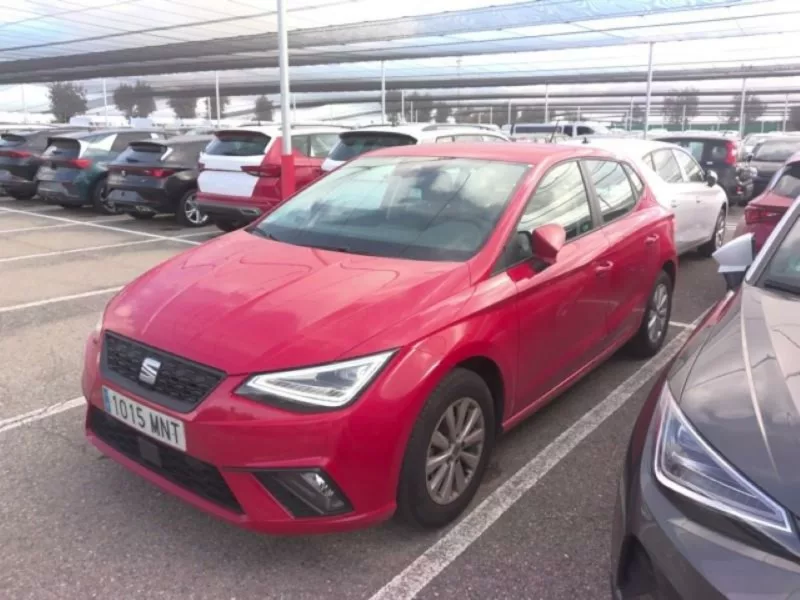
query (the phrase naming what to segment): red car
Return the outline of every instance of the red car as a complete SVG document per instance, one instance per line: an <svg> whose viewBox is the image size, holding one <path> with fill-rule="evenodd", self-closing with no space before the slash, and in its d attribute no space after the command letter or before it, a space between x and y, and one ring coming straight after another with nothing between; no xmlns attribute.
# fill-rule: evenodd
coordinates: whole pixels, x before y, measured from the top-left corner
<svg viewBox="0 0 800 600"><path fill-rule="evenodd" d="M677 262L671 213L660 207L634 167L601 150L576 146L503 144L447 144L389 148L357 158L304 189L259 222L174 257L132 282L110 302L100 323L87 342L82 386L88 402L86 429L89 440L104 453L165 490L229 522L269 533L308 533L351 529L385 520L397 511L417 526L438 527L454 519L474 496L497 436L541 408L623 346L644 357L660 350L668 327Z"/></svg>
<svg viewBox="0 0 800 600"><path fill-rule="evenodd" d="M786 211L800 194L800 152L794 154L774 176L763 193L747 205L744 212L744 217L736 227L734 238L747 233L752 233L756 250L760 249Z"/></svg>

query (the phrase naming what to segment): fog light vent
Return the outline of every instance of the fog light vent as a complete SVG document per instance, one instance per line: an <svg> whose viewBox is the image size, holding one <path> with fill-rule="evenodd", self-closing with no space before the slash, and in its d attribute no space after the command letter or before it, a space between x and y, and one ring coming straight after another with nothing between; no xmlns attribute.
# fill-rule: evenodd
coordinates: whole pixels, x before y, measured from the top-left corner
<svg viewBox="0 0 800 600"><path fill-rule="evenodd" d="M326 473L319 469L307 469L303 470L283 470L261 471L254 472L255 476L276 499L295 517L301 518L338 515L349 512L353 509L346 498Z"/></svg>

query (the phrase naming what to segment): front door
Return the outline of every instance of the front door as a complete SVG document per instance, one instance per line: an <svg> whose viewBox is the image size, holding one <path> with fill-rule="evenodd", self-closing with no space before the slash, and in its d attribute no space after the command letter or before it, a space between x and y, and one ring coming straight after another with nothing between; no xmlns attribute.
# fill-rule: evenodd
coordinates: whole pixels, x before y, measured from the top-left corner
<svg viewBox="0 0 800 600"><path fill-rule="evenodd" d="M538 270L530 259L508 268L508 274L517 286L517 305L520 329L519 366L520 378L514 412L523 410L544 397L584 366L604 348L605 342L608 280L603 276L608 266L599 259L609 246L602 230L597 228L580 168L576 160L554 166L542 179L528 202L517 229L525 233L548 223L562 224L567 233L567 242L554 265Z"/></svg>

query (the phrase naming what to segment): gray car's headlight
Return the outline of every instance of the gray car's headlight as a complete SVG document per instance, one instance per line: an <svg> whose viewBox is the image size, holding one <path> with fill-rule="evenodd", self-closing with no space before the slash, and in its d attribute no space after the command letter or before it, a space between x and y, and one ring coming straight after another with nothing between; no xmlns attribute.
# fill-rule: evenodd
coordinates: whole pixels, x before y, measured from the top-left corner
<svg viewBox="0 0 800 600"><path fill-rule="evenodd" d="M253 375L236 390L238 394L258 400L274 400L323 409L340 408L352 402L375 377L394 352L390 351L377 354L318 366L286 371Z"/></svg>
<svg viewBox="0 0 800 600"><path fill-rule="evenodd" d="M656 445L655 462L655 475L662 485L700 504L752 524L788 532L792 531L788 514L783 508L743 476L704 440L684 415L673 398L668 386L664 385L660 404L661 418Z"/></svg>

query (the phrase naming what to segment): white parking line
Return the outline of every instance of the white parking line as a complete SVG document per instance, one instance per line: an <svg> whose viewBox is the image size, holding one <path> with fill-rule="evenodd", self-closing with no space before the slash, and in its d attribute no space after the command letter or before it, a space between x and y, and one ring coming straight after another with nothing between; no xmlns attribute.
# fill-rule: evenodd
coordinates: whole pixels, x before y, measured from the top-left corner
<svg viewBox="0 0 800 600"><path fill-rule="evenodd" d="M0 207L0 214L20 214L55 220L61 222L78 224L107 230L158 239L175 240L179 240L185 243L198 246L199 242L183 239L121 228L101 224L89 221L82 221L61 217L40 214L22 210Z"/></svg>
<svg viewBox="0 0 800 600"><path fill-rule="evenodd" d="M24 260L56 256L60 256L80 253L125 247L139 245L157 243L167 241L187 242L186 238L209 234L206 232L198 233L185 234L177 236L152 239L140 240L129 242L125 242L87 247L65 250L60 250L42 253L0 258L0 263L14 262ZM201 242L189 242L198 244Z"/></svg>
<svg viewBox="0 0 800 600"><path fill-rule="evenodd" d="M0 314L26 309L49 305L60 302L79 299L87 298L95 296L113 293L121 290L123 286L117 286L115 287L107 288L69 295L62 296L43 300L8 306L0 306Z"/></svg>
<svg viewBox="0 0 800 600"><path fill-rule="evenodd" d="M43 408L34 410L14 417L0 420L0 433L18 428L29 423L50 417L65 411L85 405L85 401L83 396L76 398Z"/></svg>
<svg viewBox="0 0 800 600"><path fill-rule="evenodd" d="M696 325L677 321L670 321L670 326L671 326L683 329L694 329Z"/></svg>
<svg viewBox="0 0 800 600"><path fill-rule="evenodd" d="M391 600L412 599L474 542L527 492L532 488L554 467L614 413L644 385L671 361L692 333L687 328L601 402L583 416L493 492L482 502L406 568L372 596L369 600ZM699 323L699 318L692 327Z"/></svg>
<svg viewBox="0 0 800 600"><path fill-rule="evenodd" d="M61 228L69 227L73 227L76 225L69 223L63 223L61 224L47 225L27 227L14 229L6 229L4 230L0 229L0 234L20 233L41 230Z"/></svg>

